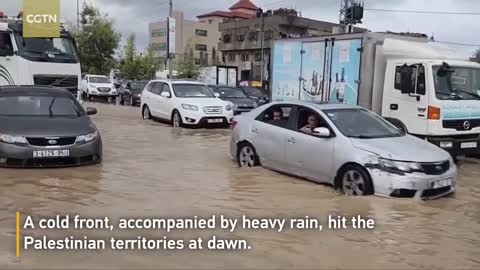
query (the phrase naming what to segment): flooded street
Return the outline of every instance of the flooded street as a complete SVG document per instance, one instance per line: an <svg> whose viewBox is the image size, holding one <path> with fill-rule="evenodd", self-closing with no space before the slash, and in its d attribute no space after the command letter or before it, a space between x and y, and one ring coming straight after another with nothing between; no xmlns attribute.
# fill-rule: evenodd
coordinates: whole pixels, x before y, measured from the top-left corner
<svg viewBox="0 0 480 270"><path fill-rule="evenodd" d="M87 269L230 268L297 268L404 269L431 268L440 269L480 269L480 160L468 159L460 165L457 192L453 196L432 201L373 197L347 197L338 195L331 187L312 183L260 168L241 170L229 159L228 149L230 130L226 129L174 129L166 124L150 121L142 121L139 108L94 103L88 105L98 108L98 114L92 117L102 135L104 151L103 163L95 166L61 169L19 170L0 169L0 269L49 269L54 268ZM260 230L239 230L230 235L223 231L216 235L246 239L253 249L242 251L117 251L108 250L96 252L52 251L47 252L23 251L20 257L15 257L15 211L39 217L60 214L77 214L89 217L176 217L216 215L283 218L308 216L326 220L328 215L361 216L375 218L376 228L372 230L333 230L325 229L321 232L288 230L283 232ZM181 232L180 236L194 236L215 234L208 231ZM152 235L152 231L132 232L121 236Z"/></svg>

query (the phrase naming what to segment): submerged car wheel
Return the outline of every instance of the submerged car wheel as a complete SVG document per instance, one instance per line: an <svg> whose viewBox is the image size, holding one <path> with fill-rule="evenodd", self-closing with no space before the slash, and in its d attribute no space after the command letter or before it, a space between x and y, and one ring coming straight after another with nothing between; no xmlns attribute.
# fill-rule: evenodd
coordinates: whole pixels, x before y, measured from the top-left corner
<svg viewBox="0 0 480 270"><path fill-rule="evenodd" d="M175 127L182 127L183 123L179 112L177 111L175 111L172 118L172 125Z"/></svg>
<svg viewBox="0 0 480 270"><path fill-rule="evenodd" d="M371 178L367 172L361 166L355 165L349 165L344 168L339 176L340 181L340 187L342 191L345 195L356 196L373 195L373 186Z"/></svg>
<svg viewBox="0 0 480 270"><path fill-rule="evenodd" d="M255 149L252 145L248 143L243 143L245 144L241 144L238 150L237 157L238 165L241 167L254 167L259 165L259 161L258 156Z"/></svg>
<svg viewBox="0 0 480 270"><path fill-rule="evenodd" d="M144 120L147 120L151 119L151 114L148 106L146 104L143 108L142 112L142 116Z"/></svg>

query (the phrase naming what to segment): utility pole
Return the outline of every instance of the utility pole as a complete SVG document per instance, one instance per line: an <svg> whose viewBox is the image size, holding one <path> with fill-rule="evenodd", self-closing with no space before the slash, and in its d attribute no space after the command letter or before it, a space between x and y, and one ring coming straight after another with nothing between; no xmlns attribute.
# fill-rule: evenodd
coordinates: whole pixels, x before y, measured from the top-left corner
<svg viewBox="0 0 480 270"><path fill-rule="evenodd" d="M264 14L262 11L261 18L262 22L261 31L261 86L263 90L264 88Z"/></svg>
<svg viewBox="0 0 480 270"><path fill-rule="evenodd" d="M80 17L80 12L79 1L81 0L77 0L77 32L81 31L80 30L80 22L79 15Z"/></svg>
<svg viewBox="0 0 480 270"><path fill-rule="evenodd" d="M351 33L353 30L353 25L360 23L363 18L363 8L364 4L363 1L357 0L340 0L341 5L340 6L339 22L343 27L344 33Z"/></svg>
<svg viewBox="0 0 480 270"><path fill-rule="evenodd" d="M172 79L173 77L173 69L172 71L173 66L171 57L170 52L170 18L172 17L173 13L173 0L169 0L169 17L167 20L167 56L169 75L169 79Z"/></svg>

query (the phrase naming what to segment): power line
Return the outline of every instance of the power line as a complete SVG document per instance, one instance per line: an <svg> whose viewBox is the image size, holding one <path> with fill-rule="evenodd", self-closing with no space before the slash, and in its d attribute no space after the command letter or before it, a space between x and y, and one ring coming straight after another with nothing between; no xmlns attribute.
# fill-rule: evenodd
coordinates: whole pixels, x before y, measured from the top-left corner
<svg viewBox="0 0 480 270"><path fill-rule="evenodd" d="M476 44L462 43L453 42L443 41L436 41L435 39L435 42L440 43L455 45L466 46L476 47L480 47L480 44Z"/></svg>
<svg viewBox="0 0 480 270"><path fill-rule="evenodd" d="M424 14L436 14L455 15L480 15L480 12L457 12L437 11L428 11L408 10L403 10L383 9L373 9L365 8L364 10L370 11L389 12L411 13Z"/></svg>

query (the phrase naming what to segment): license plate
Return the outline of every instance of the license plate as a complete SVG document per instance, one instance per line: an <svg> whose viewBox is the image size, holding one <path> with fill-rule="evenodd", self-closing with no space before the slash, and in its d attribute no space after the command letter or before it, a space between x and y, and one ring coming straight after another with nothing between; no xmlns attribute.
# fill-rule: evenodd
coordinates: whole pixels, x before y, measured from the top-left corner
<svg viewBox="0 0 480 270"><path fill-rule="evenodd" d="M461 146L462 149L469 148L477 148L477 142L465 142L467 143L462 143Z"/></svg>
<svg viewBox="0 0 480 270"><path fill-rule="evenodd" d="M208 121L206 122L211 123L223 123L223 119L208 119Z"/></svg>
<svg viewBox="0 0 480 270"><path fill-rule="evenodd" d="M70 154L69 150L40 150L36 151L33 151L33 157L36 158L41 158L60 157L66 157L70 156Z"/></svg>
<svg viewBox="0 0 480 270"><path fill-rule="evenodd" d="M436 188L440 188L450 186L452 185L452 179L444 179L440 180L434 181L431 183L431 188L436 189Z"/></svg>

